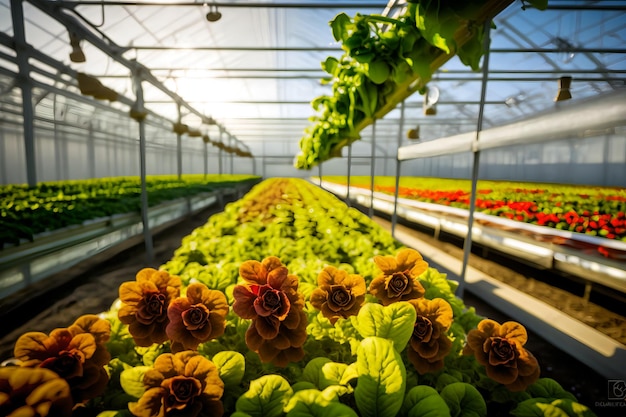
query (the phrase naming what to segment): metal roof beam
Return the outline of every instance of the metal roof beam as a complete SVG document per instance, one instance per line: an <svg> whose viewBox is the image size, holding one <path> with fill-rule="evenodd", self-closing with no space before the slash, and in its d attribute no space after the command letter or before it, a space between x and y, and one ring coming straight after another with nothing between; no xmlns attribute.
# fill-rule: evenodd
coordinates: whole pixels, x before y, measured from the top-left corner
<svg viewBox="0 0 626 417"><path fill-rule="evenodd" d="M78 36L86 40L106 54L115 59L116 61L130 70L132 74L139 74L142 80L148 82L171 98L174 102L179 103L188 110L199 117L208 124L212 123L218 124L213 119L203 114L191 106L184 100L180 96L166 88L158 79L151 74L149 69L137 61L127 59L122 56L123 49L111 42L103 39L97 36L92 32L88 30L73 17L65 13L61 12L58 2L52 2L41 0L27 0L33 5L56 20L67 28L77 33Z"/></svg>
<svg viewBox="0 0 626 417"><path fill-rule="evenodd" d="M312 9L382 9L386 7L388 3L366 3L344 2L279 2L274 3L258 2L244 2L240 3L224 2L212 2L208 3L198 2L178 2L172 1L168 2L152 1L139 2L135 1L99 1L95 0L87 1L65 1L63 0L54 2L64 7L72 9L78 6L141 6L164 7L202 7L206 4L213 7L224 8L259 8L282 9L299 9L303 8ZM398 6L404 6L404 3Z"/></svg>

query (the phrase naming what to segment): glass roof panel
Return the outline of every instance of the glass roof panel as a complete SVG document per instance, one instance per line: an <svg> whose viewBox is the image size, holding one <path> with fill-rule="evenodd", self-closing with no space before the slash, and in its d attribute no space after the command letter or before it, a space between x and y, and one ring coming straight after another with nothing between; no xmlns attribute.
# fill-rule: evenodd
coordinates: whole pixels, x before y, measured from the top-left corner
<svg viewBox="0 0 626 417"><path fill-rule="evenodd" d="M276 149L292 149L315 113L308 103L319 95L331 93L330 87L319 83L324 74L319 64L329 56L339 57L342 52L332 36L329 22L338 13L381 13L388 2L380 0L318 0L314 2L279 0L256 1L240 0L218 4L169 1L153 2L110 1L101 2L55 1L62 13L89 29L91 33L122 48L121 55L126 60L135 59L149 69L153 76L203 114L212 117L243 142L284 141L290 144ZM626 73L626 1L550 0L548 11L523 10L521 1L517 0L496 17L492 37L485 111L485 127L506 123L554 107L558 77L572 75L572 95L576 99L623 87ZM473 73L454 57L436 73L430 84L440 90L437 116L424 116L421 108L423 97L417 94L407 99L406 129L420 124L423 141L475 129L479 110L481 73ZM96 76L103 84L134 100L130 70L85 40L81 44L87 59L85 63L71 63L68 29L27 1L24 5L27 41L40 51L76 70ZM145 87L146 106L173 121L178 117L176 107L167 95L155 88ZM399 111L394 109L379 123L381 135L391 144L397 143ZM0 31L9 36L13 35L9 0L0 0ZM214 10L222 14L218 21L209 22L205 16Z"/></svg>

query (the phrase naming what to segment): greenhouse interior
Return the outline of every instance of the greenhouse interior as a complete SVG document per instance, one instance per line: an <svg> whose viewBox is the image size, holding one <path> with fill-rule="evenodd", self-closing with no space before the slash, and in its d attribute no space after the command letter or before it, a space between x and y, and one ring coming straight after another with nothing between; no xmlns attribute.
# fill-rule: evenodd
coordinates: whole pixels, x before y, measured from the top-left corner
<svg viewBox="0 0 626 417"><path fill-rule="evenodd" d="M231 416L235 417L554 416L626 416L626 1L616 0L235 0L227 1L133 0L0 0L0 416Z"/></svg>

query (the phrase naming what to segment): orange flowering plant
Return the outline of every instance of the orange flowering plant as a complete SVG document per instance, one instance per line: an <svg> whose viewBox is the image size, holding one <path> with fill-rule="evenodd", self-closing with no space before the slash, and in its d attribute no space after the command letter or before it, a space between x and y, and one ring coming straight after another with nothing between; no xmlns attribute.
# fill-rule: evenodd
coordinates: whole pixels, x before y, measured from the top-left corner
<svg viewBox="0 0 626 417"><path fill-rule="evenodd" d="M134 340L137 345L146 347L156 343L163 343L168 339L166 329L168 322L167 308L172 300L180 295L181 279L177 276L171 275L165 271L158 271L152 268L143 268L136 276L136 280L123 283L119 289L119 298L122 303L117 315L122 323L129 325L129 330Z"/></svg>
<svg viewBox="0 0 626 417"><path fill-rule="evenodd" d="M248 196L230 205L184 239L173 258L158 269L145 268L119 287L119 297L107 312L79 317L71 326L46 333L28 332L16 341L12 366L0 367L0 415L129 417L194 416L289 416L298 415L402 417L428 415L485 415L489 409L523 417L525 410L571 407L576 398L540 375L539 363L526 348L527 335L521 323L498 323L482 318L455 295L456 284L428 264L416 250L405 247L363 214L303 180L275 179L262 182ZM578 403L575 407L590 416L591 410ZM548 390L553 398L541 396Z"/></svg>
<svg viewBox="0 0 626 417"><path fill-rule="evenodd" d="M271 362L280 366L285 366L290 362L296 362L304 357L304 352L302 348L307 336L306 330L307 316L303 311L304 303L303 297L298 291L298 279L295 275L289 274L287 269L277 257L267 257L262 262L254 261L246 261L241 265L240 274L245 284L234 286L233 293L234 300L233 310L238 316L244 319L251 319L251 323L245 335L245 339L248 347L258 354L262 362Z"/></svg>
<svg viewBox="0 0 626 417"><path fill-rule="evenodd" d="M224 390L224 383L220 378L216 365L195 351L187 350L176 354L164 353L157 357L152 368L145 372L143 382L146 389L137 402L130 403L129 408L133 415L145 417L156 417L166 415L182 415L190 417L203 416L213 416L218 417L223 414L223 405L220 400Z"/></svg>
<svg viewBox="0 0 626 417"><path fill-rule="evenodd" d="M388 305L394 302L401 301L406 301L422 297L425 291L418 278L427 269L428 265L417 251L409 249L404 249L399 251L396 256L375 256L374 261L383 273L371 281L369 288L370 293L380 299L383 305Z"/></svg>
<svg viewBox="0 0 626 417"><path fill-rule="evenodd" d="M506 322L501 325L493 320L485 319L478 324L477 328L469 331L464 351L465 354L474 355L478 363L485 367L487 376L504 385L511 391L522 391L539 378L540 371L537 359L527 350L523 347L527 341L526 329L520 324L516 322Z"/></svg>
<svg viewBox="0 0 626 417"><path fill-rule="evenodd" d="M320 273L317 281L318 287L312 292L310 302L314 308L321 310L322 314L334 324L340 318L346 318L357 314L365 300L366 288L365 280L362 276L355 274L348 274L347 271L338 269L332 266L327 266Z"/></svg>
<svg viewBox="0 0 626 417"><path fill-rule="evenodd" d="M69 384L72 398L75 404L83 403L102 394L106 388L108 381L108 377L105 368L111 358L105 344L109 339L111 323L94 315L86 315L79 318L70 327L55 329L49 334L38 332L28 332L19 337L14 348L14 356L21 367L49 369Z"/></svg>
<svg viewBox="0 0 626 417"><path fill-rule="evenodd" d="M169 322L166 328L166 332L172 343L171 351L195 350L199 344L216 338L222 335L225 329L225 317L229 309L227 299L222 292L208 289L204 284L194 283L188 286L185 297L180 297L172 300L167 310Z"/></svg>

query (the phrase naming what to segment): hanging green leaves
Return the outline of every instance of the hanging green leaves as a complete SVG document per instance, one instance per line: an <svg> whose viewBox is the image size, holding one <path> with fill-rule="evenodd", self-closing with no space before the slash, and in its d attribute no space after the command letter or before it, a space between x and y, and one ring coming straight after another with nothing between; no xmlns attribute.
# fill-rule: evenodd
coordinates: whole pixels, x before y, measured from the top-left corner
<svg viewBox="0 0 626 417"><path fill-rule="evenodd" d="M312 106L318 114L310 119L314 124L306 128L300 143L300 151L293 164L299 169L309 169L330 158L341 156L342 148L361 138L358 133L378 118L382 117L399 103L415 92L422 91L431 78L434 71L454 55L458 55L462 63L478 72L483 54L484 23L489 21L512 1L480 0L459 1L447 0L415 0L408 3L402 15L395 18L378 15L365 15L357 13L353 18L341 12L329 23L334 39L341 43L344 54L339 58L330 58L323 62L321 67L332 76L322 81L332 84L332 95L312 100ZM534 7L545 8L544 0L530 1Z"/></svg>

